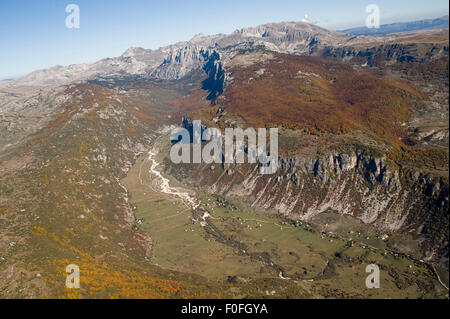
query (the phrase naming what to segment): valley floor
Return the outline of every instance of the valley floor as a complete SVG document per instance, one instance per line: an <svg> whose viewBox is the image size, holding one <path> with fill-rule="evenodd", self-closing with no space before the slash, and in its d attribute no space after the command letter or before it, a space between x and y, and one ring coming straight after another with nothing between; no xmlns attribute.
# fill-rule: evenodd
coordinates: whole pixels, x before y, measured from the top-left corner
<svg viewBox="0 0 450 319"><path fill-rule="evenodd" d="M258 290L268 297L273 298L335 297L340 298L448 298L448 290L433 268L427 264L390 250L385 247L366 244L368 234L373 235L373 230L360 227L353 235L321 229L315 225L285 219L274 215L262 214L247 207L244 203L234 202L199 190L195 192L187 189L173 178L162 173L162 162L167 151L165 143L157 142L150 154L143 154L122 182L131 194L130 203L134 206L138 227L150 235L153 241L152 263L165 269L203 276L209 282L246 283L246 285L236 285L233 295L246 298L245 286ZM380 289L366 289L366 266L376 263L380 269ZM287 287L293 284L305 293L295 296ZM336 213L328 212L329 218L340 218Z"/></svg>

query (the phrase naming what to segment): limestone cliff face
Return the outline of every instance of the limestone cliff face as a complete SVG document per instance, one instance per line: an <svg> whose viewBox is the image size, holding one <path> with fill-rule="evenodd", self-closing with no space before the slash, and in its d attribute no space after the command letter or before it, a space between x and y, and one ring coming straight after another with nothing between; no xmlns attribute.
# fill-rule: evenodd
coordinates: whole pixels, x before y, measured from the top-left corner
<svg viewBox="0 0 450 319"><path fill-rule="evenodd" d="M422 173L402 170L387 162L386 158L379 158L356 151L352 153L338 153L318 158L279 158L279 171L273 175L261 175L258 171L258 165L244 164L230 166L218 165L194 165L176 166L166 163L169 172L184 182L193 185L201 185L205 190L230 198L237 198L256 208L261 208L267 211L275 211L289 218L309 221L321 213L332 210L340 214L350 215L367 224L372 224L380 230L391 232L409 232L427 240L423 247L429 259L444 255L448 248L448 183L438 178L433 178Z"/></svg>
<svg viewBox="0 0 450 319"><path fill-rule="evenodd" d="M443 64L448 61L449 49L448 45L444 44L420 43L416 43L402 44L395 43L391 44L384 44L366 48L361 48L348 46L338 47L325 47L315 53L325 59L334 59L340 61L372 67L384 67L401 68L403 63L415 64L431 63L435 64L442 60ZM434 71L434 76L439 75L448 76L447 68L442 67L441 73Z"/></svg>
<svg viewBox="0 0 450 319"><path fill-rule="evenodd" d="M182 78L188 74L188 73L197 68L201 68L209 59L212 51L198 45L187 43L186 45L180 48L171 48L166 57L161 65L151 72L150 77L157 79L167 79L174 80Z"/></svg>

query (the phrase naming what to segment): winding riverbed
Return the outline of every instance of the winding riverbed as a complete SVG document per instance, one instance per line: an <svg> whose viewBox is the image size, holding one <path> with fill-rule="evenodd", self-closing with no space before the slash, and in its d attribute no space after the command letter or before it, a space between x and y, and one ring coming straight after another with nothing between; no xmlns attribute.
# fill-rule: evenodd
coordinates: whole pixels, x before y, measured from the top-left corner
<svg viewBox="0 0 450 319"><path fill-rule="evenodd" d="M174 187L171 187L169 183L169 179L165 178L158 169L160 165L155 158L158 153L158 149L152 149L148 154L148 160L150 161L151 165L149 172L156 177L152 182L153 185L157 186L158 190L166 194L180 198L184 205L194 210L198 208L200 204L196 198L191 195L187 192L184 192Z"/></svg>

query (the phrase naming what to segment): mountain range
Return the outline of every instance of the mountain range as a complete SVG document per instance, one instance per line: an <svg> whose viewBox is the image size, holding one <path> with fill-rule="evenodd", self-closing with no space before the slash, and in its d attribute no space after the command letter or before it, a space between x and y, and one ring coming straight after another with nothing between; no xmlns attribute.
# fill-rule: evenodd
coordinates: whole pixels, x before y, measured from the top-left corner
<svg viewBox="0 0 450 319"><path fill-rule="evenodd" d="M448 298L449 236L448 193L448 29L423 29L405 33L360 35L331 31L303 22L282 22L237 30L231 34L197 35L190 40L154 50L131 47L121 56L92 63L40 70L0 85L0 296L7 298L323 298ZM279 170L272 176L257 175L258 164L174 164L169 160L170 130L177 126L189 127L196 118L206 126L219 128L278 127L280 134ZM385 289L374 292L364 289L365 265L375 261L382 266ZM65 266L78 264L82 271L82 288L74 291L65 287Z"/></svg>
<svg viewBox="0 0 450 319"><path fill-rule="evenodd" d="M383 35L402 32L409 32L421 30L438 29L448 29L449 25L449 16L447 15L442 17L434 19L419 20L414 22L398 23L386 24L382 25L378 28L374 28L360 27L343 30L341 32L348 34L358 35Z"/></svg>

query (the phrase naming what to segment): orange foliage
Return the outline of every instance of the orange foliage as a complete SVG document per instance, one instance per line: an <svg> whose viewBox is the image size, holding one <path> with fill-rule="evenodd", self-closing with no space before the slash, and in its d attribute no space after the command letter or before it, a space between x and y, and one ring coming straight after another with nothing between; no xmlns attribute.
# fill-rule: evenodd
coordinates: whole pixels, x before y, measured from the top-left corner
<svg viewBox="0 0 450 319"><path fill-rule="evenodd" d="M155 118L144 113L133 108L129 108L130 113L137 117L139 120L144 121L156 121L156 118Z"/></svg>
<svg viewBox="0 0 450 319"><path fill-rule="evenodd" d="M75 253L80 258L71 259L64 258L50 261L56 268L56 278L51 276L46 276L46 279L50 285L54 286L58 284L63 285L67 277L66 269L67 265L76 264L80 269L80 283L81 289L69 289L64 286L62 298L114 298L141 299L156 299L176 297L179 298L201 298L207 295L193 284L182 281L163 279L157 274L153 272L151 268L146 270L128 269L121 266L115 266L104 262L98 261L87 253L69 244L67 238L60 238L55 234L47 231L44 227L36 225L33 229L33 235L38 236L45 237L57 243ZM65 229L72 236L76 236L72 229ZM214 294L215 297L219 298L220 294Z"/></svg>
<svg viewBox="0 0 450 319"><path fill-rule="evenodd" d="M42 236L50 239L73 252L78 255L86 259L90 260L93 258L86 253L73 246L68 243L66 238L59 238L56 234L48 232L44 227L36 225L33 229L33 235L38 236Z"/></svg>
<svg viewBox="0 0 450 319"><path fill-rule="evenodd" d="M43 186L46 187L49 185L49 179L47 175L44 175L43 182Z"/></svg>
<svg viewBox="0 0 450 319"><path fill-rule="evenodd" d="M82 296L91 297L99 296L115 299L123 298L132 299L159 299L169 297L181 292L183 284L178 281L155 278L135 271L118 270L111 266L104 263L82 260L77 260L76 263L80 268L80 283L81 289L78 293L73 294L74 289L65 289L66 298L78 298ZM68 274L64 271L66 266L73 263L73 260L65 259L57 260L57 273L62 282Z"/></svg>
<svg viewBox="0 0 450 319"><path fill-rule="evenodd" d="M55 119L48 124L47 127L48 128L57 127L66 122L70 119L70 114L68 113L61 113L56 115L56 119Z"/></svg>

